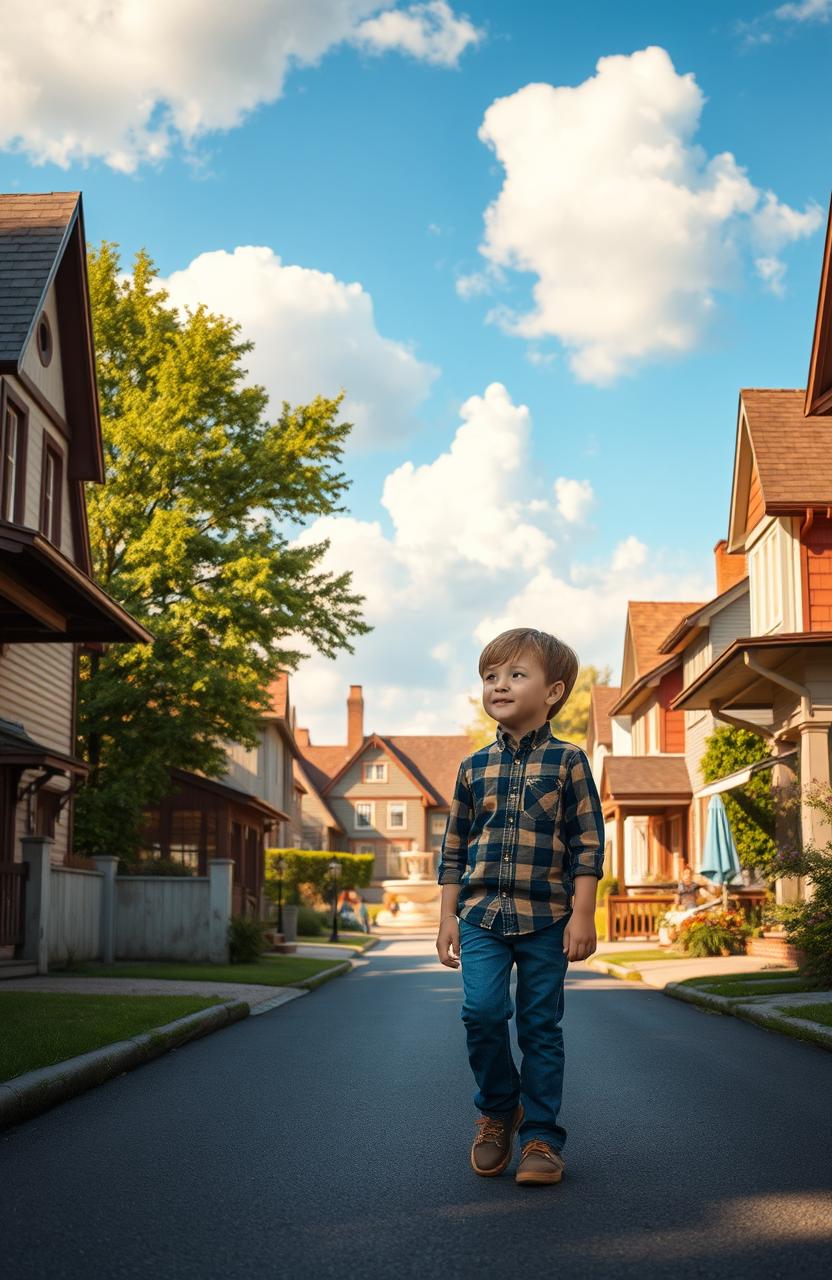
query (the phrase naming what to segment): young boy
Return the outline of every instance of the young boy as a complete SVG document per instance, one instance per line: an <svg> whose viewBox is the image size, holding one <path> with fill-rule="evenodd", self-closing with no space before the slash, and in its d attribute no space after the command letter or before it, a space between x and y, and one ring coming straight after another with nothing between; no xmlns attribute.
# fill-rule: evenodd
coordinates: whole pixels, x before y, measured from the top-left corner
<svg viewBox="0 0 832 1280"><path fill-rule="evenodd" d="M511 1163L514 1135L519 1131L522 1152L515 1179L520 1184L557 1183L563 1177L566 1130L559 1122L564 1062L562 1019L564 980L569 960L585 960L597 947L594 916L597 881L603 874L603 824L598 795L584 751L551 735L549 720L566 702L579 672L576 654L556 637L533 629L517 628L500 634L484 648L479 661L485 711L498 722L495 742L463 759L459 769L437 876L442 889L437 951L442 965L462 969L464 996L461 1017L465 1025L469 1060L478 1088L474 1101L481 1114L471 1153L472 1169L481 1176L499 1176ZM519 1073L511 1052L508 1022L513 1013L509 986L512 966L517 964L516 1021L522 1064Z"/></svg>

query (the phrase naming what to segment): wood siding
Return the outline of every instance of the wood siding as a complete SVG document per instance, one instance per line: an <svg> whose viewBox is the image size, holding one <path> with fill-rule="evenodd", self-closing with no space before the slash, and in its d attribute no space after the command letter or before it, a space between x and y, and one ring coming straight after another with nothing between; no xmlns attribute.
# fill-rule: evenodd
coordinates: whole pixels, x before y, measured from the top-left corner
<svg viewBox="0 0 832 1280"><path fill-rule="evenodd" d="M754 464L750 482L746 523L746 533L750 532L759 522L765 513L764 501L757 469Z"/></svg>
<svg viewBox="0 0 832 1280"><path fill-rule="evenodd" d="M24 374L30 379L63 419L67 417L64 389L62 359L60 346L58 318L54 284L47 295L45 309L51 330L52 346L52 355L48 366L44 366L41 362L37 346L37 326L24 355L21 367Z"/></svg>
<svg viewBox="0 0 832 1280"><path fill-rule="evenodd" d="M68 442L54 426L23 385L15 378L6 378L16 400L24 405L27 415L27 439L25 463L26 468L22 522L28 528L39 529L45 446L48 439L62 458L60 502L61 520L59 550L76 563L81 563L76 546L72 520L72 504L70 491Z"/></svg>
<svg viewBox="0 0 832 1280"><path fill-rule="evenodd" d="M667 673L661 680L658 692L658 700L660 708L660 750L666 753L680 754L684 752L685 729L683 712L670 708L670 702L682 689L682 672L681 667Z"/></svg>
<svg viewBox="0 0 832 1280"><path fill-rule="evenodd" d="M808 611L809 615L806 629L810 631L832 631L832 521L828 517L815 515L812 525L804 539Z"/></svg>

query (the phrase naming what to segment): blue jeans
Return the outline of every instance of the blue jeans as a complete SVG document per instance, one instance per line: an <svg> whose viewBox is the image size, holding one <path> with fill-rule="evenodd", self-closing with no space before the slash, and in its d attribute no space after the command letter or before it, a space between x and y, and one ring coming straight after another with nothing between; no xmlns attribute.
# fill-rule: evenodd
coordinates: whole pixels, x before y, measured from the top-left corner
<svg viewBox="0 0 832 1280"><path fill-rule="evenodd" d="M572 911L555 923L533 932L520 935L493 934L490 930L460 919L460 952L464 994L461 1016L466 1028L469 1061L478 1087L473 1103L481 1113L505 1119L522 1100L525 1115L519 1130L521 1144L537 1137L559 1151L566 1141L566 1129L557 1121L562 1099L564 1064L563 1032L560 1024L564 1008L564 981L569 962L563 950L563 935ZM510 992L511 968L517 963L516 1026L522 1061L519 1073L512 1055L508 1023L514 1012Z"/></svg>

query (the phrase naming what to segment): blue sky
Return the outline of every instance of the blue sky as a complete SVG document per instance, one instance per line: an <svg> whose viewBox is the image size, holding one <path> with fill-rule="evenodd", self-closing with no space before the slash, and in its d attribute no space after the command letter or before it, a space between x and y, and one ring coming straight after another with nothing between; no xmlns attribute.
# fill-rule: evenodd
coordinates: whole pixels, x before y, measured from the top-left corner
<svg viewBox="0 0 832 1280"><path fill-rule="evenodd" d="M83 189L89 240L115 239L126 257L146 246L180 302L200 300L235 315L259 344L255 373L278 398L335 392L343 383L360 428L348 457L351 519L306 533L333 536L332 567L353 566L376 631L335 665L312 657L293 684L300 714L318 742L341 737L346 684L363 683L370 727L384 732L455 731L465 719L478 650L490 627L524 622L562 632L587 660L619 666L626 598L705 598L712 593L712 546L725 533L738 388L805 385L831 170L822 128L832 29L832 4L811 0L778 6L726 2L384 4L361 0L254 0L227 17L223 6L182 0L174 17L149 0L136 28L76 0L66 0L67 30L43 34L18 1L5 53L8 102L0 115L0 181L4 190Z"/></svg>

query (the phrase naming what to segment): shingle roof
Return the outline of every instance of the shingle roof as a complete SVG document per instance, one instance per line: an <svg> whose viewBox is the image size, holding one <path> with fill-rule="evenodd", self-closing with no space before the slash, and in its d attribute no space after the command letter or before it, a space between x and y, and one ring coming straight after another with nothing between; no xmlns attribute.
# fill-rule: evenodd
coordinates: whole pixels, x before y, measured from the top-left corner
<svg viewBox="0 0 832 1280"><path fill-rule="evenodd" d="M471 740L465 735L397 735L385 737L387 741L421 781L434 793L440 805L449 806L453 793L459 765L462 759L471 752Z"/></svg>
<svg viewBox="0 0 832 1280"><path fill-rule="evenodd" d="M20 359L41 305L78 204L79 192L39 194L0 194L0 362L15 363Z"/></svg>
<svg viewBox="0 0 832 1280"><path fill-rule="evenodd" d="M612 728L609 711L612 706L617 700L621 691L617 686L595 685L591 687L590 698L591 703L590 716L594 730L594 741L606 745L612 745Z"/></svg>
<svg viewBox="0 0 832 1280"><path fill-rule="evenodd" d="M604 790L614 799L620 800L630 796L690 796L692 791L686 763L683 756L624 756L606 755L603 762L605 785Z"/></svg>
<svg viewBox="0 0 832 1280"><path fill-rule="evenodd" d="M832 503L832 418L825 416L804 416L805 391L788 389L743 389L740 394L744 406L766 510L779 504L803 505Z"/></svg>
<svg viewBox="0 0 832 1280"><path fill-rule="evenodd" d="M465 735L384 735L383 740L440 806L450 805L460 760L471 751L471 740ZM353 755L346 745L307 746L300 747L304 768L316 789L324 788Z"/></svg>
<svg viewBox="0 0 832 1280"><path fill-rule="evenodd" d="M703 602L629 601L628 608L636 668L635 675L639 678L668 660L666 655L660 652L660 646L665 638L683 618L702 607Z"/></svg>

